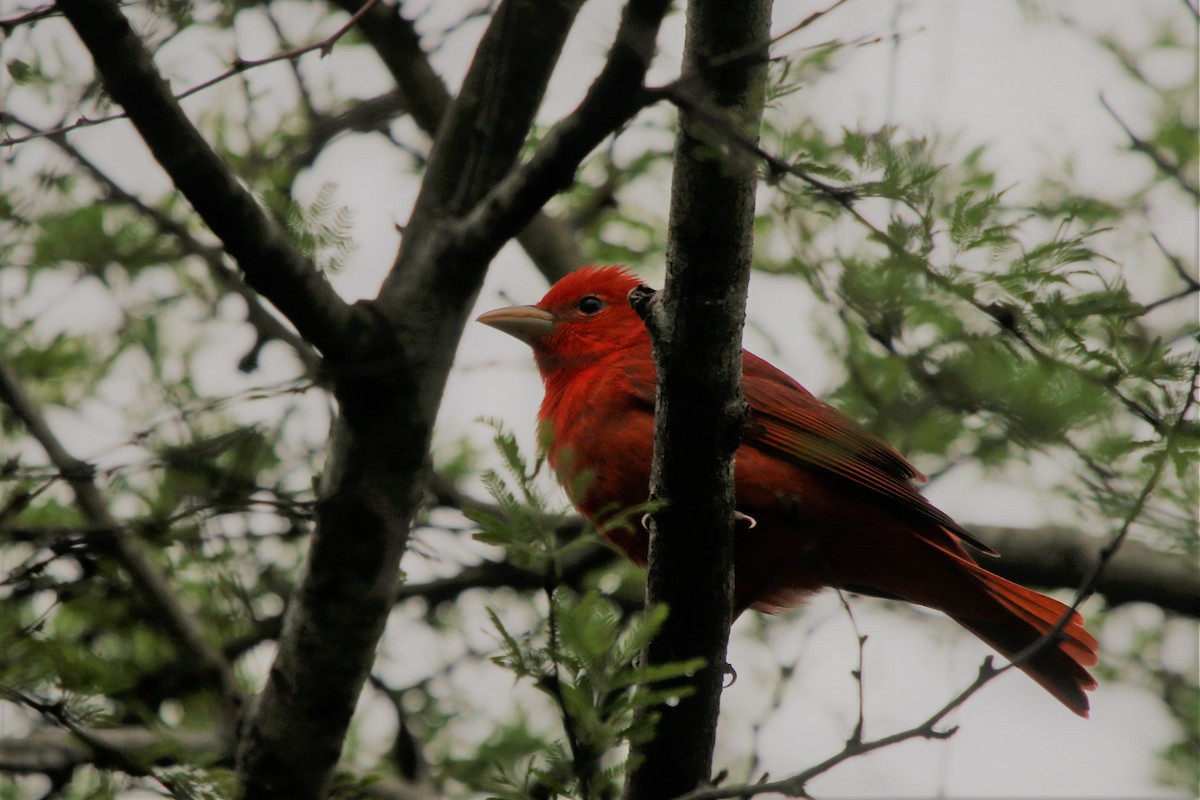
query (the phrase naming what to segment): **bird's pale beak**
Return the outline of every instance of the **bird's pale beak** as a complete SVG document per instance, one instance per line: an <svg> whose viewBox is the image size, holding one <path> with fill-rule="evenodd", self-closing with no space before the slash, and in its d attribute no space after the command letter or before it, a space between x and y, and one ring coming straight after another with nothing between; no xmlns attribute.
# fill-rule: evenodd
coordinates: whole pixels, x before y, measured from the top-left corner
<svg viewBox="0 0 1200 800"><path fill-rule="evenodd" d="M532 305L501 308L487 312L477 317L477 321L495 328L531 345L544 336L553 332L555 325L554 316L549 312Z"/></svg>

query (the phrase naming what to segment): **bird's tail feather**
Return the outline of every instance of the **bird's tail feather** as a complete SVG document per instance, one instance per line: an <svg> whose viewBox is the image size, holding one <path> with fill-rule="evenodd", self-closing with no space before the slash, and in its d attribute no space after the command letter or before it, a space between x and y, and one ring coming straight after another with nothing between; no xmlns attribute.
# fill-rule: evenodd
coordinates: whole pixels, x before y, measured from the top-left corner
<svg viewBox="0 0 1200 800"><path fill-rule="evenodd" d="M1087 717L1090 705L1085 693L1098 685L1086 668L1098 664L1098 642L1083 626L1082 616L1057 601L998 576L973 564L975 577L979 579L988 595L1008 614L1008 619L983 619L953 615L956 621L1008 658L1016 656L1057 625L1069 611L1070 616L1057 635L1057 641L1047 644L1017 666L1075 713Z"/></svg>

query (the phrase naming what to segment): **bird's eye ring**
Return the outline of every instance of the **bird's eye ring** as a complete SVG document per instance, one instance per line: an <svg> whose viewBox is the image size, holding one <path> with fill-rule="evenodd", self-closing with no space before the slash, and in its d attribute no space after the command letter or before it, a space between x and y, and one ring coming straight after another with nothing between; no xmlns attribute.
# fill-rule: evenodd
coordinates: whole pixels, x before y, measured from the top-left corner
<svg viewBox="0 0 1200 800"><path fill-rule="evenodd" d="M598 313L604 306L604 302L598 296L592 295L588 295L580 299L577 305L578 309L584 314L591 315Z"/></svg>

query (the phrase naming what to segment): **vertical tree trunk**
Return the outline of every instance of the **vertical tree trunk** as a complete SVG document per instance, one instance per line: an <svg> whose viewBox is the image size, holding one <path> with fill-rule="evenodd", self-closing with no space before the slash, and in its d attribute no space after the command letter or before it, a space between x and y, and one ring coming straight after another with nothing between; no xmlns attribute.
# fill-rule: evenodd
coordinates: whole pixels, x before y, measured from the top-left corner
<svg viewBox="0 0 1200 800"><path fill-rule="evenodd" d="M666 602L672 611L664 628L646 651L650 664L704 657L707 665L687 681L694 692L675 705L650 710L661 716L655 738L634 751L625 794L632 800L664 800L698 787L710 779L732 604L734 511L733 456L739 443L745 411L741 385L741 338L753 240L756 165L739 153L722 153L719 138L705 140L703 126L693 113L681 112L675 151L666 286L652 301L646 295L633 303L650 328L658 371L655 457L650 494L668 502L654 517L647 595L648 603ZM688 5L683 78L678 88L689 96L688 106L727 115L755 139L760 122L767 63L771 0L731 4L717 0L694 0Z"/></svg>

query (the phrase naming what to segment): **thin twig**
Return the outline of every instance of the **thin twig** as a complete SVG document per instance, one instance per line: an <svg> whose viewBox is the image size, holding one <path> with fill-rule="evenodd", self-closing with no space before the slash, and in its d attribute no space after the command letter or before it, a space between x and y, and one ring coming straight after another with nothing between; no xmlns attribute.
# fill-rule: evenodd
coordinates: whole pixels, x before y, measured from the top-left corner
<svg viewBox="0 0 1200 800"><path fill-rule="evenodd" d="M1101 552L1101 556L1077 589L1074 601L1063 613L1056 624L1031 644L1016 654L1002 667L994 667L992 657L987 657L981 665L974 681L924 721L909 729L866 742L852 735L840 752L810 768L781 780L744 785L704 788L681 796L675 800L718 800L735 797L746 798L763 793L776 792L791 796L806 796L805 785L814 778L854 757L915 738L947 739L957 731L956 726L940 731L936 727L946 716L996 677L1022 664L1056 642L1063 629L1075 615L1079 606L1094 590L1101 576L1121 547L1159 481L1174 445L1174 435L1197 400L1191 391L1178 412L1175 425L1169 428L1164 438L1164 448L1155 461L1153 470L1125 517L1117 533ZM1191 382L1195 384L1200 373L1200 361L1193 369Z"/></svg>
<svg viewBox="0 0 1200 800"><path fill-rule="evenodd" d="M224 71L189 88L174 96L177 102L249 70L285 60L294 60L310 52L319 50L322 57L329 55L337 42L367 13L378 4L381 0L368 0L347 22L331 35L308 45L300 46L260 59L245 59L235 57L231 66ZM99 117L91 118L82 116L73 123L48 130L40 131L19 137L8 137L0 141L0 146L9 146L55 134L63 134L82 128L89 127L128 117L128 112L122 111ZM1 28L5 22L0 22Z"/></svg>
<svg viewBox="0 0 1200 800"><path fill-rule="evenodd" d="M13 30L21 25L30 23L53 16L57 13L55 5L53 3L36 8L6 19L0 19L0 31L3 31L5 35L10 35Z"/></svg>
<svg viewBox="0 0 1200 800"><path fill-rule="evenodd" d="M1158 307L1183 298L1200 291L1200 282L1189 274L1181 258L1168 250L1157 234L1151 231L1150 235L1152 240L1174 270L1185 283L1185 288L1172 294L1149 303L1144 306L1145 311L1150 311Z"/></svg>
<svg viewBox="0 0 1200 800"><path fill-rule="evenodd" d="M852 673L857 686L857 719L849 741L862 742L865 724L864 671L864 663L865 645L868 637L862 634L851 606L845 594L841 588L835 585L834 587L840 603L848 618L856 640L857 658L857 667Z"/></svg>
<svg viewBox="0 0 1200 800"><path fill-rule="evenodd" d="M728 115L693 96L687 89L687 76L661 87L647 90L650 102L661 98L669 101L682 111L686 111L713 129L730 142L763 161L768 168L768 183L776 183L788 174L805 182L821 196L853 213L853 204L859 195L856 187L839 187L816 178L799 166L790 163L770 153L743 133Z"/></svg>
<svg viewBox="0 0 1200 800"><path fill-rule="evenodd" d="M1200 200L1200 188L1188 181L1184 175L1180 166L1169 161L1163 153L1150 142L1137 135L1112 107L1101 92L1099 96L1099 101L1104 108L1123 130L1130 140L1132 149L1147 156L1164 175L1173 180L1182 188L1195 199Z"/></svg>
<svg viewBox="0 0 1200 800"><path fill-rule="evenodd" d="M712 57L709 61L709 66L713 68L720 67L746 57L762 53L785 39L806 28L846 3L849 0L838 0L827 8L813 12L792 27L769 39L765 46L759 41L734 50Z"/></svg>

